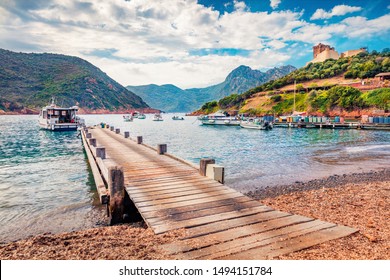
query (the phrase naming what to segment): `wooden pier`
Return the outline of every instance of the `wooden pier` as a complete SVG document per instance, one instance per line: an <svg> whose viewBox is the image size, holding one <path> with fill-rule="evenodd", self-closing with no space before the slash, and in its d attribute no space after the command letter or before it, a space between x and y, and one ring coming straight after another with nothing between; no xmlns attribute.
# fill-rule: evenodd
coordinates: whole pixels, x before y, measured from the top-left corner
<svg viewBox="0 0 390 280"><path fill-rule="evenodd" d="M107 126L103 128L95 126L82 131L83 142L94 176L101 202L108 205L111 224L120 223L128 217L139 213L150 228L157 234L184 228L184 236L179 240L161 247L176 259L267 259L300 250L334 239L349 235L357 231L353 228L279 211L262 204L222 184L225 171L211 159L202 159L199 168L168 153L168 147L163 143L154 148L144 144L142 136L132 136L128 131L121 133L120 129Z"/></svg>

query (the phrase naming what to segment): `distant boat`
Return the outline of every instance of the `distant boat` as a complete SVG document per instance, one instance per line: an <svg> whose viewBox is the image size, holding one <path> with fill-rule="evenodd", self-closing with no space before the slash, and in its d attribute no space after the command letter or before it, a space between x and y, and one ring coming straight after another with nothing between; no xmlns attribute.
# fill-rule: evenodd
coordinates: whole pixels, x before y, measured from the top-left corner
<svg viewBox="0 0 390 280"><path fill-rule="evenodd" d="M178 116L174 116L173 115L172 120L184 120L184 117Z"/></svg>
<svg viewBox="0 0 390 280"><path fill-rule="evenodd" d="M66 108L56 107L55 103L53 98L51 104L42 108L39 115L39 122L40 128L48 130L57 131L65 131L76 130L85 124L84 120L77 116L78 107L76 106Z"/></svg>
<svg viewBox="0 0 390 280"><path fill-rule="evenodd" d="M262 118L250 118L249 120L243 121L240 122L240 126L243 128L251 129L266 130L271 130L273 127L272 123Z"/></svg>
<svg viewBox="0 0 390 280"><path fill-rule="evenodd" d="M232 116L228 116L225 112L221 111L218 111L218 112L204 116L202 116L198 118L202 123L204 125L220 125L235 126L239 126L240 124L240 119L237 117Z"/></svg>
<svg viewBox="0 0 390 280"><path fill-rule="evenodd" d="M163 121L163 119L161 115L162 114L155 114L153 118L153 121Z"/></svg>
<svg viewBox="0 0 390 280"><path fill-rule="evenodd" d="M136 111L132 113L132 117L135 118L139 118L139 114L141 114L137 111Z"/></svg>
<svg viewBox="0 0 390 280"><path fill-rule="evenodd" d="M132 122L133 120L133 116L129 115L124 115L123 118L124 121L127 122Z"/></svg>
<svg viewBox="0 0 390 280"><path fill-rule="evenodd" d="M138 115L138 119L146 119L146 115L141 113L139 114Z"/></svg>

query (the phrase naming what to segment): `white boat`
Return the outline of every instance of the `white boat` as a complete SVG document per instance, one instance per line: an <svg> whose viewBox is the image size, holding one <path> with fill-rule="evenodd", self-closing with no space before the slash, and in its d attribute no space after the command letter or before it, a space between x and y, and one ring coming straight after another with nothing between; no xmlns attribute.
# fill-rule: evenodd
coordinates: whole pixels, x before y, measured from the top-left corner
<svg viewBox="0 0 390 280"><path fill-rule="evenodd" d="M162 114L155 114L153 118L153 121L163 121L163 119L161 115Z"/></svg>
<svg viewBox="0 0 390 280"><path fill-rule="evenodd" d="M184 120L184 117L177 116L173 116L172 119L173 120Z"/></svg>
<svg viewBox="0 0 390 280"><path fill-rule="evenodd" d="M39 122L40 128L48 130L57 131L63 131L76 130L80 127L84 126L85 123L84 120L77 116L78 107L76 106L66 108L56 107L53 99L51 104L42 108L39 115Z"/></svg>
<svg viewBox="0 0 390 280"><path fill-rule="evenodd" d="M127 122L132 122L133 121L133 117L130 115L124 115L123 118L124 121Z"/></svg>
<svg viewBox="0 0 390 280"><path fill-rule="evenodd" d="M261 118L250 118L249 120L243 121L240 122L240 126L243 128L252 129L265 130L269 130L273 128L273 127L272 123Z"/></svg>
<svg viewBox="0 0 390 280"><path fill-rule="evenodd" d="M132 113L132 117L135 118L139 118L139 114L141 114L137 111L136 111Z"/></svg>
<svg viewBox="0 0 390 280"><path fill-rule="evenodd" d="M139 114L138 115L138 119L146 119L146 115L141 113Z"/></svg>
<svg viewBox="0 0 390 280"><path fill-rule="evenodd" d="M228 116L225 112L219 111L218 112L204 116L200 117L199 119L202 123L204 125L220 125L235 126L239 126L240 124L240 120L238 117Z"/></svg>

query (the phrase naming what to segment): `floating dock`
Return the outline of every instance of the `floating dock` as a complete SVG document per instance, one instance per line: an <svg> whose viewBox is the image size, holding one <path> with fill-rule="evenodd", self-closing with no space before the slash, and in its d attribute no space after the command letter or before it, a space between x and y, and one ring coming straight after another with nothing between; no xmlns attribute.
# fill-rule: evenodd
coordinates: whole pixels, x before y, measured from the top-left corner
<svg viewBox="0 0 390 280"><path fill-rule="evenodd" d="M311 218L279 211L258 202L223 184L225 170L211 159L201 159L199 167L167 153L168 146L162 143L155 148L144 144L142 136L131 137L128 131L121 133L120 129L106 125L105 128L96 126L82 130L82 138L93 173L101 202L108 205L110 224L121 223L131 216L140 215L156 235L179 229L185 230L182 239L169 244L162 245L162 249L176 259L267 259L307 248L331 240L347 236L358 231L356 229Z"/></svg>

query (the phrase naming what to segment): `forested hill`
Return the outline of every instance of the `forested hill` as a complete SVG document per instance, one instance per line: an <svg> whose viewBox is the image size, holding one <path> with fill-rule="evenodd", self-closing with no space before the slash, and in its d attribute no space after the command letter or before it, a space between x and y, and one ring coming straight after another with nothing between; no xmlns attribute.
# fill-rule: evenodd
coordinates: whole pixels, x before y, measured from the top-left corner
<svg viewBox="0 0 390 280"><path fill-rule="evenodd" d="M368 113L378 110L387 112L390 108L390 82L380 82L373 78L379 73L390 72L390 49L386 48L381 52L361 53L355 56L342 58L337 60L329 59L323 62L309 64L281 78L270 81L249 90L241 94L232 94L217 101L205 103L197 113L206 114L219 110L232 110L255 115L276 114L291 114L294 109L294 82L296 82L295 111L305 111L311 114L346 114L351 111L357 114Z"/></svg>
<svg viewBox="0 0 390 280"><path fill-rule="evenodd" d="M77 105L86 112L95 110L112 111L145 108L149 107L141 98L125 88L112 79L98 68L86 61L77 57L55 54L18 53L0 49L0 112L35 112L43 106L48 104L53 96L59 105L66 106Z"/></svg>

